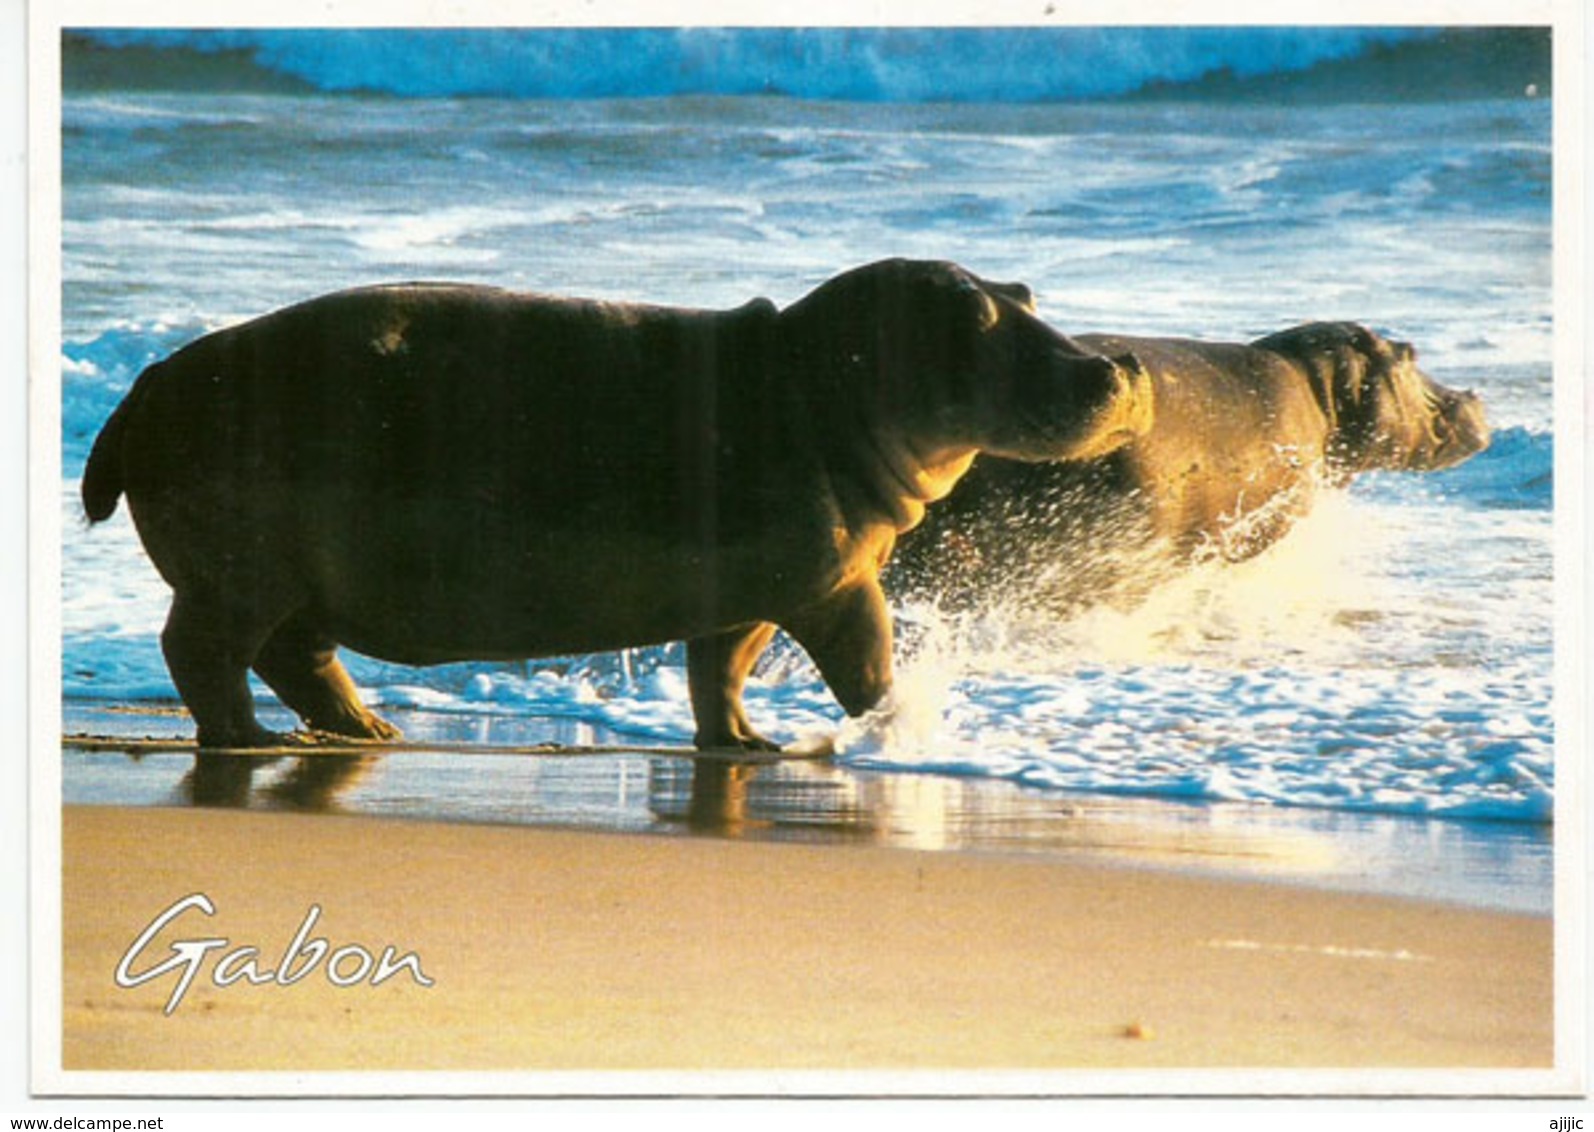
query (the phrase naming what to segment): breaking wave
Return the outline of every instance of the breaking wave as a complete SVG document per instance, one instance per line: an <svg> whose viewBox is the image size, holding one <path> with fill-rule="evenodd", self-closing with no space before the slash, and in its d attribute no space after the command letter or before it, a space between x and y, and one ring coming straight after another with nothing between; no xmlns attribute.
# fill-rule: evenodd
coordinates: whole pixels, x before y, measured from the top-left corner
<svg viewBox="0 0 1594 1132"><path fill-rule="evenodd" d="M67 34L66 81L105 81L118 62L145 69L144 80L181 86L225 82L228 67L235 83L275 78L313 91L370 93L404 97L469 96L541 98L637 97L772 94L799 98L873 102L1019 102L1095 100L1200 83L1299 75L1333 64L1361 64L1395 76L1433 49L1478 51L1468 34L1417 28L1281 27L1128 27L964 28L313 29L94 29ZM1520 56L1524 45L1495 31L1490 51ZM1365 90L1365 75L1346 85ZM1548 59L1548 37L1542 35L1541 54Z"/></svg>

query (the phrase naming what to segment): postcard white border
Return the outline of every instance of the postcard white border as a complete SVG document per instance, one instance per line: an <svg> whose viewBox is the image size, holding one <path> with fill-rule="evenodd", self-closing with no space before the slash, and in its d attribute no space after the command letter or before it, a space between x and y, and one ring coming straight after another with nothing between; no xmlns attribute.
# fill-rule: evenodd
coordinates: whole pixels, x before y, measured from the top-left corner
<svg viewBox="0 0 1594 1132"><path fill-rule="evenodd" d="M1580 0L1419 0L1394 6L1366 0L1145 0L1102 7L1077 0L57 0L36 3L29 13L29 684L32 1088L40 1096L609 1096L610 1095L1582 1097L1588 1087L1586 886L1588 875L1585 775L1578 754L1587 751L1587 16ZM1448 1071L770 1072L757 1073L89 1073L61 1069L60 284L61 284L60 35L64 28L86 26L1553 25L1555 34L1556 1065L1552 1070Z"/></svg>

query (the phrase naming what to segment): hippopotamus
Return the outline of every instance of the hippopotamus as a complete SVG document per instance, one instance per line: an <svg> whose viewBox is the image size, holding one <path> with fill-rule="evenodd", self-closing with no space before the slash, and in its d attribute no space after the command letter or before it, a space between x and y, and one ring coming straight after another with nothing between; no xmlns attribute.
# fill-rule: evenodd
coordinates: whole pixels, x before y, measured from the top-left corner
<svg viewBox="0 0 1594 1132"><path fill-rule="evenodd" d="M1152 406L1150 427L1113 451L1063 463L1019 464L996 453L983 454L921 527L904 537L887 579L889 590L931 595L956 608L979 604L1000 592L1002 599L1068 613L1105 599L1132 602L1160 579L1200 557L1237 562L1268 548L1309 510L1320 485L1340 486L1367 470L1437 470L1460 463L1488 446L1490 433L1479 397L1442 386L1418 370L1414 348L1347 321L1300 325L1246 344L1086 333L1074 338L1083 348L1100 353L1132 353L1149 372Z"/></svg>
<svg viewBox="0 0 1594 1132"><path fill-rule="evenodd" d="M200 748L258 747L283 741L257 723L246 674L252 669L311 730L370 741L397 738L396 729L364 707L336 649L412 665L579 654L684 640L698 748L775 749L747 720L740 698L745 678L779 626L807 652L844 710L857 716L880 703L892 681L892 626L877 575L894 545L985 451L1015 460L1093 459L1127 443L1149 423L1148 377L1135 359L1088 350L1037 319L1027 287L988 281L952 263L887 259L838 275L782 310L763 298L729 311L573 299L446 282L381 285L331 293L204 336L144 370L96 439L80 485L89 521L105 520L124 494L144 549L174 593L160 643L175 687L194 719Z"/></svg>

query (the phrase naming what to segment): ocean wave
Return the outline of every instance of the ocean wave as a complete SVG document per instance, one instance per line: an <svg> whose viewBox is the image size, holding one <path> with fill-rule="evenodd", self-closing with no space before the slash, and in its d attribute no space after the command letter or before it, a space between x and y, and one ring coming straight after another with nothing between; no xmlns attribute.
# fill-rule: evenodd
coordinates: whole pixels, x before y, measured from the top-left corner
<svg viewBox="0 0 1594 1132"><path fill-rule="evenodd" d="M1462 500L1471 506L1495 509L1550 510L1554 505L1554 442L1552 433L1518 427L1497 430L1485 452L1465 463L1434 476L1432 485L1446 497Z"/></svg>
<svg viewBox="0 0 1594 1132"><path fill-rule="evenodd" d="M197 323L156 323L140 325L123 325L111 328L87 341L63 342L61 356L62 378L62 451L64 471L68 477L79 476L96 434L143 369L211 328Z"/></svg>
<svg viewBox="0 0 1594 1132"><path fill-rule="evenodd" d="M1379 473L1359 479L1352 492L1361 497L1386 501L1438 499L1472 508L1508 511L1550 511L1554 505L1554 440L1552 432L1516 426L1496 430L1485 451L1454 467L1418 477L1397 473Z"/></svg>
<svg viewBox="0 0 1594 1132"><path fill-rule="evenodd" d="M1308 72L1322 64L1358 59L1437 37L1430 29L1301 27L1072 27L1056 28L491 29L251 29L237 30L99 29L74 33L67 41L67 77L113 73L116 52L158 54L171 81L218 82L217 59L254 71L253 88L263 71L327 93L358 92L410 97L457 96L560 98L775 94L810 99L880 102L1022 102L1096 99L1178 87L1215 77L1231 81ZM183 55L202 60L205 66L181 67Z"/></svg>
<svg viewBox="0 0 1594 1132"><path fill-rule="evenodd" d="M909 662L888 708L859 719L845 719L813 669L749 679L747 710L774 738L798 747L835 735L841 764L855 769L1005 780L1036 790L1456 819L1550 824L1554 809L1554 724L1547 709L1548 676L1527 670L1482 689L1443 669L1325 671L1313 674L1266 667L1245 671L1189 665L1063 666L1056 672L968 673L929 672ZM641 745L688 746L694 734L681 649L675 646L507 665L465 664L410 670L346 653L344 659L373 707L484 719L559 721L581 724ZM130 633L67 636L63 680L66 699L87 704L173 702L154 639ZM276 702L261 688L261 704Z"/></svg>

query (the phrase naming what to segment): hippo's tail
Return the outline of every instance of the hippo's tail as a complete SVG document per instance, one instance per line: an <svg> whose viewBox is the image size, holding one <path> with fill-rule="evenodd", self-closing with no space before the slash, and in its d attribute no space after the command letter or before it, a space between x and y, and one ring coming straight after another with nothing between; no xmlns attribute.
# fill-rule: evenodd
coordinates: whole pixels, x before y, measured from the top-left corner
<svg viewBox="0 0 1594 1132"><path fill-rule="evenodd" d="M133 398L129 397L117 406L96 438L87 461L81 483L81 497L89 522L96 523L108 519L115 511L118 500L124 492L122 447L128 407Z"/></svg>

